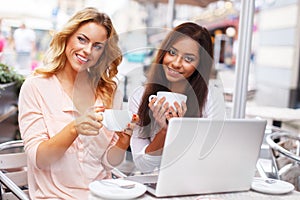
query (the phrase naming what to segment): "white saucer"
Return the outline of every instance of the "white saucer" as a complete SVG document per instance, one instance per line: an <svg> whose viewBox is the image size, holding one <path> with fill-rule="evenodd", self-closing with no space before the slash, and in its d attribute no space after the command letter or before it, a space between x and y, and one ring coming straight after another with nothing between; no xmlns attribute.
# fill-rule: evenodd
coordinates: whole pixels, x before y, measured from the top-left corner
<svg viewBox="0 0 300 200"><path fill-rule="evenodd" d="M259 178L255 177L252 182L251 187L251 189L260 192L270 194L284 194L290 192L294 190L294 185L293 185L290 183L285 181L267 178Z"/></svg>
<svg viewBox="0 0 300 200"><path fill-rule="evenodd" d="M140 183L132 181L121 179L106 179L102 181L95 181L89 184L89 188L91 193L96 196L107 199L131 199L136 198L142 195L146 192L146 186ZM134 184L134 187L129 189L119 187L119 186L112 184L107 184L107 182L114 183L115 183L119 185ZM106 183L103 182L105 181Z"/></svg>

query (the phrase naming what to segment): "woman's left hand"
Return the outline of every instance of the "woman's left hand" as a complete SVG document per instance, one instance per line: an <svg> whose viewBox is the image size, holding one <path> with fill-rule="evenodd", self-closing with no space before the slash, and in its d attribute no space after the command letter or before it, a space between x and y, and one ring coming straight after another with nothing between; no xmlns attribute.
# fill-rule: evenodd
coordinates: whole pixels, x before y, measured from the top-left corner
<svg viewBox="0 0 300 200"><path fill-rule="evenodd" d="M130 138L133 132L134 128L139 121L139 116L137 114L133 114L131 121L123 131L116 131L116 133L119 137L118 144L117 146L125 150L128 148L130 142Z"/></svg>
<svg viewBox="0 0 300 200"><path fill-rule="evenodd" d="M118 135L119 138L115 145L111 148L109 150L107 156L108 154L108 159L109 163L113 166L116 166L120 164L124 159L125 153L128 148L130 144L130 139L133 132L133 130L136 124L139 120L139 118L137 114L133 114L131 121L123 131L118 131L114 132Z"/></svg>
<svg viewBox="0 0 300 200"><path fill-rule="evenodd" d="M187 110L187 106L185 102L182 102L181 106L178 102L175 102L174 104L175 108L171 106L169 108L167 113L166 114L166 119L169 121L171 118L176 117L183 117L185 114Z"/></svg>

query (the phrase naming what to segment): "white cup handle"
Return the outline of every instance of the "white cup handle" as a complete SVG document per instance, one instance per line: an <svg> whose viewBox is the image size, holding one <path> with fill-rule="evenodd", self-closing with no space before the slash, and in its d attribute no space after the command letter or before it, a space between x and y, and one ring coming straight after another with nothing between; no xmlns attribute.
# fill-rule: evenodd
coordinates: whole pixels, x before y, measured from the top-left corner
<svg viewBox="0 0 300 200"><path fill-rule="evenodd" d="M158 97L155 95L150 95L148 99L148 100L150 103L152 99Z"/></svg>

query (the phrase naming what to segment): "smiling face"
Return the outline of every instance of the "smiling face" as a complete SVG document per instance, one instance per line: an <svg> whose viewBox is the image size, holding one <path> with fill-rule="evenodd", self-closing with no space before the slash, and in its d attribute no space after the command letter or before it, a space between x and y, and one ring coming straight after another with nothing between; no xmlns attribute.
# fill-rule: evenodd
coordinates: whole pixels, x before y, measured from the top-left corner
<svg viewBox="0 0 300 200"><path fill-rule="evenodd" d="M93 22L88 23L84 24L68 39L65 52L67 58L66 67L70 67L73 71L78 72L85 70L90 67L95 65L103 52L105 46L105 42L107 39L107 32L104 26L98 24Z"/></svg>
<svg viewBox="0 0 300 200"><path fill-rule="evenodd" d="M196 69L199 63L199 45L197 42L190 38L186 37L184 37L173 44L167 51L163 59L163 67L167 80L171 82L171 84L175 84L178 85L178 84L186 82L186 79L192 75Z"/></svg>

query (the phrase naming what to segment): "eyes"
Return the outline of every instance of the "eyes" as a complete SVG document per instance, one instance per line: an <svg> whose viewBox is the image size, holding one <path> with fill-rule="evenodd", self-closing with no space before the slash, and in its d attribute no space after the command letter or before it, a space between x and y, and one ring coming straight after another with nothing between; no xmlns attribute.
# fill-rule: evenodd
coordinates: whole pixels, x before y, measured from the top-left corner
<svg viewBox="0 0 300 200"><path fill-rule="evenodd" d="M193 55L186 54L182 56L183 60L189 63L193 62L196 59L194 55ZM168 53L170 56L175 56L179 55L177 50L173 48L169 48L171 49L168 51Z"/></svg>
<svg viewBox="0 0 300 200"><path fill-rule="evenodd" d="M77 36L77 38L80 44L88 44L89 42L90 41L86 38L82 36ZM104 45L101 43L94 43L93 46L94 49L98 51L102 49Z"/></svg>

